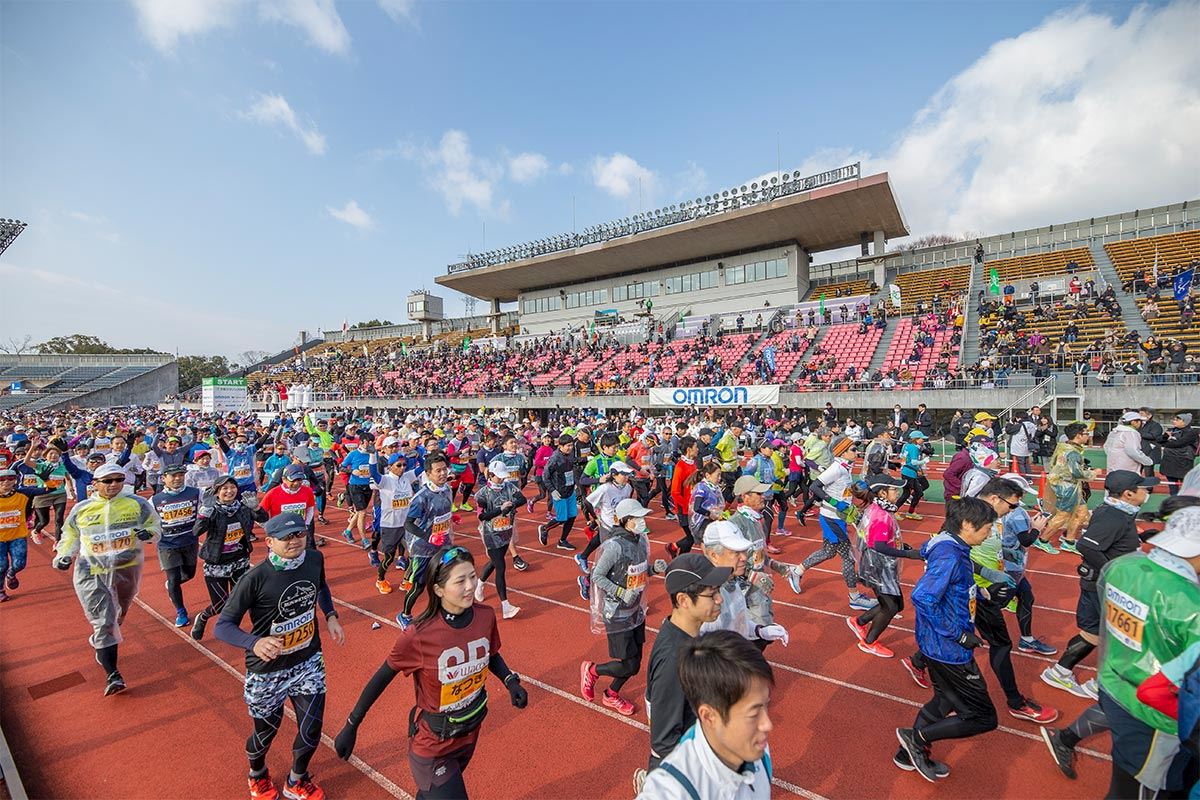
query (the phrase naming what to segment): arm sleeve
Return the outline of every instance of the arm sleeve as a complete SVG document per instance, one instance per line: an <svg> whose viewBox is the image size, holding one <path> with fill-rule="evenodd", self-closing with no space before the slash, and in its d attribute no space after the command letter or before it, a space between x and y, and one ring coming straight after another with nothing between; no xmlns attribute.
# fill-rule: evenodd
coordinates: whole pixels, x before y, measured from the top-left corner
<svg viewBox="0 0 1200 800"><path fill-rule="evenodd" d="M894 547L882 540L874 542L871 546L871 549L884 555L896 558L903 558L908 557L907 552Z"/></svg>
<svg viewBox="0 0 1200 800"><path fill-rule="evenodd" d="M228 644L248 651L252 650L258 640L256 636L243 630L236 624L222 615L218 620L214 629L214 634L216 638Z"/></svg>
<svg viewBox="0 0 1200 800"><path fill-rule="evenodd" d="M327 618L336 611L335 609L329 586L325 574L324 563L322 563L320 577L320 585L318 591L317 602L320 609Z"/></svg>
<svg viewBox="0 0 1200 800"><path fill-rule="evenodd" d="M355 726L361 723L372 706L399 672L385 662L378 669L364 688L356 704L348 716L348 723Z"/></svg>
<svg viewBox="0 0 1200 800"><path fill-rule="evenodd" d="M503 681L506 681L513 673L506 663L501 654L497 652L493 652L490 657L488 665L489 670Z"/></svg>

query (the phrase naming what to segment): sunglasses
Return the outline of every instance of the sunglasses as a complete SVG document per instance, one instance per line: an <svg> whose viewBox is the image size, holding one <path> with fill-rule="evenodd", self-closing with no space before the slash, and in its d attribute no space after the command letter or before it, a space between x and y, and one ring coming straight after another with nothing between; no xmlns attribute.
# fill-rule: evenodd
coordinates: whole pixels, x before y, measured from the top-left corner
<svg viewBox="0 0 1200 800"><path fill-rule="evenodd" d="M302 528L290 532L285 535L275 536L271 537L281 541L287 541L301 538L306 535L306 530Z"/></svg>
<svg viewBox="0 0 1200 800"><path fill-rule="evenodd" d="M104 484L108 484L123 483L126 479L122 477L113 477L111 478L99 479L94 482Z"/></svg>

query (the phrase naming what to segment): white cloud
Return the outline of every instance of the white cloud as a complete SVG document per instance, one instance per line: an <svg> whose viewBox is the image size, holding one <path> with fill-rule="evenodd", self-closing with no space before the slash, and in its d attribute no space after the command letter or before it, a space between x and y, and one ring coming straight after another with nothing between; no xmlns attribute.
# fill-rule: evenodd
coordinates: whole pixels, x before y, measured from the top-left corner
<svg viewBox="0 0 1200 800"><path fill-rule="evenodd" d="M133 0L133 5L137 13L139 25L143 33L155 48L165 53L172 53L180 38L199 35L219 27L231 27L241 0Z"/></svg>
<svg viewBox="0 0 1200 800"><path fill-rule="evenodd" d="M563 162L559 164L557 168L557 172L559 175L566 176L572 174L574 170L570 163Z"/></svg>
<svg viewBox="0 0 1200 800"><path fill-rule="evenodd" d="M936 93L889 152L875 159L864 155L864 173L888 169L914 235L980 230L996 233L1195 198L1200 182L1200 153L1195 146L1200 119L1200 49L1195 48L1195 32L1200 29L1200 3L1179 2L1162 7L1137 6L1123 23L1084 6L1052 16L1028 32L999 42ZM847 154L822 165L828 167L856 159Z"/></svg>
<svg viewBox="0 0 1200 800"><path fill-rule="evenodd" d="M312 44L328 52L338 54L348 52L351 39L334 5L333 0L265 0L260 7L260 13L263 19L279 22L299 28L305 33Z"/></svg>
<svg viewBox="0 0 1200 800"><path fill-rule="evenodd" d="M636 198L640 194L645 204L650 204L649 199L654 193L658 183L656 174L625 154L618 152L606 158L598 156L593 159L591 166L592 176L594 184L614 197L621 199Z"/></svg>
<svg viewBox="0 0 1200 800"><path fill-rule="evenodd" d="M542 154L525 152L509 159L509 173L512 180L518 183L530 183L543 176L547 171L549 167L547 159Z"/></svg>
<svg viewBox="0 0 1200 800"><path fill-rule="evenodd" d="M406 158L421 162L427 172L430 183L442 196L450 212L455 215L459 214L464 204L474 205L479 211L505 215L508 208L506 201L494 206L495 185L503 177L504 168L497 163L475 156L472 152L468 135L463 131L452 129L445 132L436 148L419 148L401 143L385 153L389 155L394 152Z"/></svg>
<svg viewBox="0 0 1200 800"><path fill-rule="evenodd" d="M350 200L343 208L339 209L326 206L327 212L333 217L360 230L369 230L374 226L374 222L367 212L360 207L355 200Z"/></svg>
<svg viewBox="0 0 1200 800"><path fill-rule="evenodd" d="M415 14L416 0L377 0L380 7L385 12L396 22L406 21L411 23L415 23Z"/></svg>
<svg viewBox="0 0 1200 800"><path fill-rule="evenodd" d="M257 102L242 116L259 123L270 126L281 125L294 133L304 144L311 154L320 155L326 151L326 140L311 120L301 121L286 99L280 95L272 94L261 94Z"/></svg>
<svg viewBox="0 0 1200 800"><path fill-rule="evenodd" d="M688 198L702 192L707 184L708 180L706 171L694 162L688 160L686 168L676 176L676 183L677 187L676 198Z"/></svg>
<svg viewBox="0 0 1200 800"><path fill-rule="evenodd" d="M76 211L69 212L69 216L79 221L87 223L91 223L96 221L96 218L84 212Z"/></svg>
<svg viewBox="0 0 1200 800"><path fill-rule="evenodd" d="M119 233L111 229L107 218L76 210L68 212L69 217L92 228L94 235L111 244L118 244L121 238Z"/></svg>

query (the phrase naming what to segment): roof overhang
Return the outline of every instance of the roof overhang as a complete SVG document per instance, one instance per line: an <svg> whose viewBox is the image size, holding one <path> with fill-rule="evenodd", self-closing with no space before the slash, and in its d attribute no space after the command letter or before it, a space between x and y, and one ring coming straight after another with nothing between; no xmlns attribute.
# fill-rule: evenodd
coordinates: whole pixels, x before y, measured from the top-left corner
<svg viewBox="0 0 1200 800"><path fill-rule="evenodd" d="M660 266L682 263L794 241L811 253L860 244L862 235L882 230L888 239L906 236L909 232L886 172L787 196L770 202L532 258L438 276L437 284L479 298L513 302L524 291L610 277Z"/></svg>

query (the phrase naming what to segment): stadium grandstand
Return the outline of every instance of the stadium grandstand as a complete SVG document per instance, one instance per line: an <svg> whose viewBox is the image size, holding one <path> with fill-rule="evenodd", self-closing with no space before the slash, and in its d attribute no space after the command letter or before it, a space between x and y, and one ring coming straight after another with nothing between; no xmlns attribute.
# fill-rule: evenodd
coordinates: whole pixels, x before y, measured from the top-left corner
<svg viewBox="0 0 1200 800"><path fill-rule="evenodd" d="M31 411L70 407L93 408L138 405L153 405L176 393L178 386L178 364L172 355L74 355L40 354L0 355L0 411L18 410Z"/></svg>
<svg viewBox="0 0 1200 800"><path fill-rule="evenodd" d="M780 405L882 408L879 391L918 391L930 408L973 407L985 391L990 405L1037 400L1065 404L1064 416L1078 416L1085 407L1120 408L1146 397L1157 407L1192 407L1200 397L1200 335L1195 330L1191 270L1200 263L1200 208L1192 201L928 247L887 249L910 232L887 174L863 176L857 163L813 176L789 174L567 234L480 254L450 265L436 283L490 303L490 313L465 319L441 320L441 300L422 290L410 296L410 325L323 332L319 346L248 374L252 397L264 408L277 404L399 406L433 400L451 406L509 405L590 407L619 401L656 405L663 389L738 385L777 387ZM814 265L814 255L849 247L859 249L854 258ZM437 305L437 316L414 315L413 296Z"/></svg>

